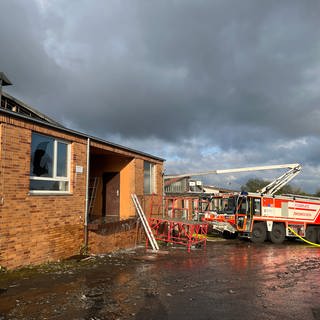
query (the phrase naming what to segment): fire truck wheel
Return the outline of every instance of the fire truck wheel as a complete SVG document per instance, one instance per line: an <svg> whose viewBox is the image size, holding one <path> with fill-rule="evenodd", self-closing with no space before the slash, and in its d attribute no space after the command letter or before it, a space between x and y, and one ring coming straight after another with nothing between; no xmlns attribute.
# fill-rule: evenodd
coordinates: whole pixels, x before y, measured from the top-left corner
<svg viewBox="0 0 320 320"><path fill-rule="evenodd" d="M253 228L251 237L251 241L255 243L262 243L266 240L267 236L267 229L265 223L257 222L259 223L255 222Z"/></svg>
<svg viewBox="0 0 320 320"><path fill-rule="evenodd" d="M237 232L233 233L230 232L225 230L224 232L223 230L222 237L225 239L236 239L237 237Z"/></svg>
<svg viewBox="0 0 320 320"><path fill-rule="evenodd" d="M317 239L317 243L320 244L320 227L318 227L317 230L317 236L318 234Z"/></svg>
<svg viewBox="0 0 320 320"><path fill-rule="evenodd" d="M271 242L275 244L281 244L285 239L285 228L283 223L274 223L273 226L272 230L269 235L270 237Z"/></svg>
<svg viewBox="0 0 320 320"><path fill-rule="evenodd" d="M317 233L317 228L312 226L308 226L306 230L306 236L305 236L307 240L313 243L316 243L317 241L318 234Z"/></svg>

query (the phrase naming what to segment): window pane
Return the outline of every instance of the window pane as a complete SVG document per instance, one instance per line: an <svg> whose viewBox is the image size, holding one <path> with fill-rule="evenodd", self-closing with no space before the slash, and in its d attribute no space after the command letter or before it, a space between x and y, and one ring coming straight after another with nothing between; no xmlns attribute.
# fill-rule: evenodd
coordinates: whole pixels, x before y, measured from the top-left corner
<svg viewBox="0 0 320 320"><path fill-rule="evenodd" d="M66 177L67 175L67 144L59 142L58 141L57 154L57 176L62 177Z"/></svg>
<svg viewBox="0 0 320 320"><path fill-rule="evenodd" d="M49 137L40 135L35 133L32 134L31 157L31 163L30 174L31 176L52 177L53 175L53 147L54 139Z"/></svg>
<svg viewBox="0 0 320 320"><path fill-rule="evenodd" d="M150 194L156 192L155 185L155 172L154 174L155 169L155 165L151 163L145 161L144 164L144 193L146 194Z"/></svg>
<svg viewBox="0 0 320 320"><path fill-rule="evenodd" d="M58 181L38 180L32 180L31 178L30 183L30 190L47 191L68 191L68 182L66 181Z"/></svg>
<svg viewBox="0 0 320 320"><path fill-rule="evenodd" d="M150 163L146 162L144 162L144 193L148 193L147 194L151 193L151 172Z"/></svg>

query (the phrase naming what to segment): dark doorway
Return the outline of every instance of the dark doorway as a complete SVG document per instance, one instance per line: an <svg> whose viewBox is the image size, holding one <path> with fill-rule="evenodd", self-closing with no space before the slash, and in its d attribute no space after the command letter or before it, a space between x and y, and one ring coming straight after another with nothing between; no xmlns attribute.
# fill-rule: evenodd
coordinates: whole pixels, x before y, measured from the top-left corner
<svg viewBox="0 0 320 320"><path fill-rule="evenodd" d="M102 199L102 215L109 221L119 221L120 217L120 172L107 172L103 174Z"/></svg>

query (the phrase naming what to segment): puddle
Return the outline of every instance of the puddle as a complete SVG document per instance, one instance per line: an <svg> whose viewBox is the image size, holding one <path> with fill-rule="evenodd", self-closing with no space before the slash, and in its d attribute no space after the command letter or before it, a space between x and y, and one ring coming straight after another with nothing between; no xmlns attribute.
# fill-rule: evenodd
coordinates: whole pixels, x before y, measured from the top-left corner
<svg viewBox="0 0 320 320"><path fill-rule="evenodd" d="M34 268L27 268L14 272L0 273L0 319L180 319L209 319L213 318L234 319L241 314L246 314L246 319L255 319L258 313L260 319L298 319L318 319L319 310L317 298L320 294L318 275L320 271L320 250L300 244L287 243L282 246L275 246L269 243L257 245L237 240L228 240L223 242L207 243L207 250L192 250L189 254L186 250L166 249L164 254L150 253L143 248L133 251L127 251L109 255L89 257L78 257L58 263L50 264Z"/></svg>

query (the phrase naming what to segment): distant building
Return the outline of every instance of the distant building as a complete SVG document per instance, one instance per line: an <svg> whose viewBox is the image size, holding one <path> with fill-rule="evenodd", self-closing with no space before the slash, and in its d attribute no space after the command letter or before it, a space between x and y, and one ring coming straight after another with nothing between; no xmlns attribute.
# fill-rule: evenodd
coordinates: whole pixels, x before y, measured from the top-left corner
<svg viewBox="0 0 320 320"><path fill-rule="evenodd" d="M218 187L219 186L204 185L201 180L195 180L190 178L192 177L188 177L168 178L164 177L164 186L165 194L169 195L170 194L183 194L188 193L207 194L228 193L233 192L237 192L234 190Z"/></svg>
<svg viewBox="0 0 320 320"><path fill-rule="evenodd" d="M224 193L234 192L228 189L205 185L201 180L195 180L190 177L186 177L168 178L164 177L165 203L166 210L171 218L179 218L189 220L198 219L200 213L206 212L211 210L215 210L216 207L220 205L218 199L213 202L211 195L213 194L220 195Z"/></svg>
<svg viewBox="0 0 320 320"><path fill-rule="evenodd" d="M203 181L190 179L190 177L174 178L168 178L164 177L164 186L165 192L166 194L179 193L202 193L204 192L202 182Z"/></svg>

